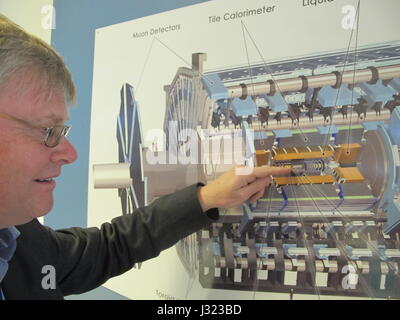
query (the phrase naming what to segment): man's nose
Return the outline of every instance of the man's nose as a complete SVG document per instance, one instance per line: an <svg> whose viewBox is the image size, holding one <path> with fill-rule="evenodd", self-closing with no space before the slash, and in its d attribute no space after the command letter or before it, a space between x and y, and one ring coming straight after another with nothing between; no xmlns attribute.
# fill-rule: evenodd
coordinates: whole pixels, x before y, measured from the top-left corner
<svg viewBox="0 0 400 320"><path fill-rule="evenodd" d="M51 161L56 163L60 163L61 165L73 163L77 158L77 152L75 148L70 142L67 138L63 137L58 145L54 148L52 153L51 156Z"/></svg>

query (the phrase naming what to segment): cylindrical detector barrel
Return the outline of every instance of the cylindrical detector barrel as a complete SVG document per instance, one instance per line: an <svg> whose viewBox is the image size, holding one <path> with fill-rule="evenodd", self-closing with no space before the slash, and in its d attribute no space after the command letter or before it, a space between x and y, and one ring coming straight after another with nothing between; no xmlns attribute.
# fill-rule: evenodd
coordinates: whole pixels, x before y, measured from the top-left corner
<svg viewBox="0 0 400 320"><path fill-rule="evenodd" d="M273 88L277 88L279 93L282 93L290 91L298 91L303 92L308 88L312 89L327 86L337 87L338 83L343 84L351 84L365 82L375 82L379 79L384 80L392 79L400 76L400 65L396 63L396 65L373 67L355 70L348 70L340 73L334 72L324 74L314 75L284 79L279 79L275 81L265 82L267 81L255 82L251 83L251 90L245 93L253 96L265 94L269 95L274 94ZM238 97L242 97L244 93L243 89L247 86L243 85L235 85L227 87L228 94L228 98L232 99Z"/></svg>
<svg viewBox="0 0 400 320"><path fill-rule="evenodd" d="M288 162L284 163L274 163L274 165L276 165L286 167L291 167L292 169L292 175L295 176L307 175L308 176L319 175L325 171L326 164L324 160L322 159L318 159L296 160L298 159Z"/></svg>
<svg viewBox="0 0 400 320"><path fill-rule="evenodd" d="M131 163L119 163L117 164L105 164L93 165L93 172L94 188L116 188L121 189L130 187L134 180L131 177L130 169Z"/></svg>

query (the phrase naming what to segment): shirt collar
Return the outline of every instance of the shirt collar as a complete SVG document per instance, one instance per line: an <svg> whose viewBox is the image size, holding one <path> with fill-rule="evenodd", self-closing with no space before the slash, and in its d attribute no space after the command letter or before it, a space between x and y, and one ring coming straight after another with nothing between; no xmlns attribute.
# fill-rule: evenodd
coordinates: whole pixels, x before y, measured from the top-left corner
<svg viewBox="0 0 400 320"><path fill-rule="evenodd" d="M2 281L8 269L8 263L11 259L14 254L16 247L16 240L21 233L14 227L8 227L10 228L0 229L0 282Z"/></svg>
<svg viewBox="0 0 400 320"><path fill-rule="evenodd" d="M20 234L20 232L14 227L7 227L9 228L0 229L0 250L8 248L10 243L11 243L17 239Z"/></svg>

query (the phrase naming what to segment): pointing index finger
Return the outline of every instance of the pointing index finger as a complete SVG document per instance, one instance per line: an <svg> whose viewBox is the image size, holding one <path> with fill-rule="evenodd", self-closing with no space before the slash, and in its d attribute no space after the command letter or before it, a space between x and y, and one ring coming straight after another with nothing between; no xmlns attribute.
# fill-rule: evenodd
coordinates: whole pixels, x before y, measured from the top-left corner
<svg viewBox="0 0 400 320"><path fill-rule="evenodd" d="M289 176L292 170L291 168L278 167L274 166L262 166L260 167L253 168L251 175L252 175L257 178L263 178L269 176Z"/></svg>

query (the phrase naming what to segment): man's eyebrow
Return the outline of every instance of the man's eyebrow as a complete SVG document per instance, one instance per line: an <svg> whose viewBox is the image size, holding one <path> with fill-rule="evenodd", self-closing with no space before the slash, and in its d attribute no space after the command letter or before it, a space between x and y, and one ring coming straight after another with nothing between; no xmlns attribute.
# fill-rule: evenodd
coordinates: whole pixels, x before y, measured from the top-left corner
<svg viewBox="0 0 400 320"><path fill-rule="evenodd" d="M55 114L50 114L44 117L45 120L51 120L56 123L63 123L68 120L69 120L69 115L66 116L66 118L61 117Z"/></svg>

